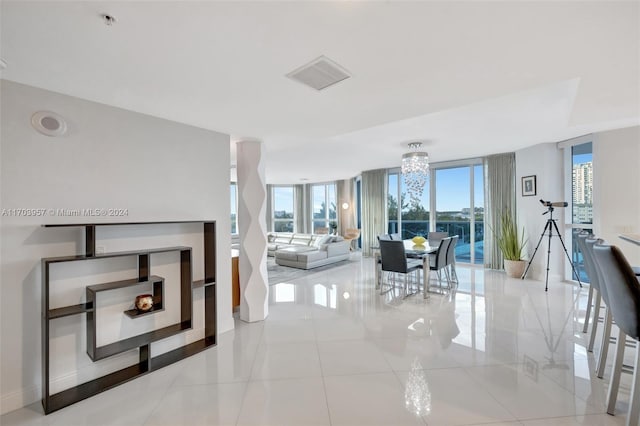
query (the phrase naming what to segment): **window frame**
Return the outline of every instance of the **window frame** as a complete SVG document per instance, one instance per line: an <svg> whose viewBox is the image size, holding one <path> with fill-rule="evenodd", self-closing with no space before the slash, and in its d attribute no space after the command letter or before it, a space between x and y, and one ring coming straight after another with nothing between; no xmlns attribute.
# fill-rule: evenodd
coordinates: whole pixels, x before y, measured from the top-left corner
<svg viewBox="0 0 640 426"><path fill-rule="evenodd" d="M292 232L296 233L296 218L297 214L296 209L296 193L294 185L271 185L271 227L273 232L290 232L288 231L275 231L276 227L276 223L283 223L292 222ZM292 218L276 218L275 216L276 212L275 208L276 200L276 195L275 193L277 189L281 189L283 188L287 188L291 190L292 194Z"/></svg>
<svg viewBox="0 0 640 426"><path fill-rule="evenodd" d="M563 238L565 246L571 243L570 250L573 255L573 235L576 229L582 229L591 231L593 233L596 220L595 215L593 215L591 224L573 222L573 147L579 145L590 143L592 144L592 178L597 172L597 160L594 155L593 148L597 141L597 134L588 134L557 143L557 147L563 150L562 156L564 189L565 198L568 199L571 207L564 209L564 233ZM569 263L565 261L564 274L565 281L576 283L573 273L573 269ZM592 192L592 206L594 205L598 195Z"/></svg>
<svg viewBox="0 0 640 426"><path fill-rule="evenodd" d="M337 185L335 181L328 182L313 183L309 185L310 197L310 208L311 232L315 234L316 222L323 221L328 229L330 229L330 223L334 220L339 227L339 224ZM325 218L315 218L315 196L314 192L316 187L324 187ZM330 211L331 209L330 204L332 200L330 200L330 194L329 187L333 185L333 192L335 196L335 212L336 218L331 218Z"/></svg>

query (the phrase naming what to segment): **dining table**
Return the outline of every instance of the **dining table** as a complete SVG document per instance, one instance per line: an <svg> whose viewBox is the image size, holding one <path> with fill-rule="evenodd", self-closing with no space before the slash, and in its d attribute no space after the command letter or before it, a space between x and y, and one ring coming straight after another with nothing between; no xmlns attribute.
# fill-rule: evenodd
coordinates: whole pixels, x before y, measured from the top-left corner
<svg viewBox="0 0 640 426"><path fill-rule="evenodd" d="M411 239L403 240L405 250L405 255L409 258L428 259L428 255L434 253L438 250L438 245L430 245L428 241L420 245L416 245ZM376 289L380 289L380 276L381 272L380 251L379 246L371 246L374 255L375 277Z"/></svg>

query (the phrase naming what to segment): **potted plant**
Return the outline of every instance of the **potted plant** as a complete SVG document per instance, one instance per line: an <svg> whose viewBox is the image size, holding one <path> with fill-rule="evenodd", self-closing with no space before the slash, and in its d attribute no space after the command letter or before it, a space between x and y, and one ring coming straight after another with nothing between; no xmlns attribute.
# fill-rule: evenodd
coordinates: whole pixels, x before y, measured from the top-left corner
<svg viewBox="0 0 640 426"><path fill-rule="evenodd" d="M510 210L504 210L500 222L500 227L496 235L497 243L502 253L504 261L504 269L508 276L512 277L519 278L523 275L526 263L523 259L523 251L527 241L524 237L524 228L519 232Z"/></svg>
<svg viewBox="0 0 640 426"><path fill-rule="evenodd" d="M337 234L337 229L338 225L336 221L331 221L329 224L329 226L331 230L331 234Z"/></svg>

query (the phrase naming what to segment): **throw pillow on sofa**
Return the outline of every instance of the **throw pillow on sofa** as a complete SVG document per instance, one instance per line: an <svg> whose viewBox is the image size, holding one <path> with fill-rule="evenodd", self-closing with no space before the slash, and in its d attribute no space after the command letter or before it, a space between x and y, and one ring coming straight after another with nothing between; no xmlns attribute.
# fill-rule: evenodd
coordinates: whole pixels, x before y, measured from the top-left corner
<svg viewBox="0 0 640 426"><path fill-rule="evenodd" d="M327 244L332 241L333 236L326 234L328 235L324 235L318 236L313 243L313 247L314 246L319 249L323 246L321 245Z"/></svg>

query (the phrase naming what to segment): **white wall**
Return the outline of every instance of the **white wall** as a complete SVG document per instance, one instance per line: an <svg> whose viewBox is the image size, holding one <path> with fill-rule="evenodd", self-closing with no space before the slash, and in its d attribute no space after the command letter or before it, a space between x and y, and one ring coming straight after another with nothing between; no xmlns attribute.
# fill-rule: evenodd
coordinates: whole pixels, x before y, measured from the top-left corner
<svg viewBox="0 0 640 426"><path fill-rule="evenodd" d="M542 215L546 210L538 200L543 199L549 201L563 201L564 197L562 157L562 152L557 148L555 143L547 143L533 146L516 152L516 199L518 222L520 228L525 227L525 234L528 239L527 250L528 256L526 260L530 260L548 219L548 215ZM552 241L551 250L549 278L557 280L564 276L564 260L566 256L557 237L553 237ZM547 266L547 256L548 238L544 238L534 258L527 276L528 278L544 280ZM522 197L522 177L536 175L537 195ZM554 213L560 232L564 232L564 212L558 208Z"/></svg>
<svg viewBox="0 0 640 426"><path fill-rule="evenodd" d="M231 258L224 255L230 251L229 166L229 136L2 80L1 85L1 209L36 208L47 209L45 215L37 217L1 216L0 285L1 329L1 411L6 412L41 399L40 346L41 257L74 254L82 250L83 239L81 228L42 228L40 224L115 221L217 220L218 333L233 329L231 306ZM83 315L54 320L52 327L52 387L59 389L131 363L132 354L92 363L86 355ZM110 251L158 246L190 245L194 247L194 279L203 275L201 225L172 225L128 228L102 228L98 233L98 245ZM130 306L138 289L104 298L114 305L102 311L107 324L99 338L104 342L173 321L175 315L177 255L152 256L152 273L166 277L167 307L166 311L134 323L123 318L121 307ZM135 257L109 261L92 261L56 266L53 271L52 307L83 301L84 285L136 276ZM69 128L65 137L53 138L39 134L30 125L31 114L39 110L54 111L67 119ZM154 354L202 337L203 318L202 289L194 293L194 329L185 336L175 336L154 347ZM95 208L118 208L129 209L124 217L59 217L47 211L58 208L72 209Z"/></svg>
<svg viewBox="0 0 640 426"><path fill-rule="evenodd" d="M640 247L624 241L617 236L621 233L640 233L640 127L635 127L598 133L579 139L593 142L594 192L594 233L611 243L619 246L633 265L640 265ZM516 170L518 182L517 199L517 207L520 226L525 226L529 240L528 250L531 255L543 229L548 216L540 216L546 210L539 204L539 199L571 202L571 189L569 185L565 190L563 156L563 150L558 148L556 143L547 143L533 146L516 152ZM565 275L566 257L555 236L551 249L550 278L560 279ZM546 239L544 239L535 257L529 277L543 280L546 267ZM537 195L533 197L521 197L521 176L537 175ZM565 209L556 209L554 216L570 253L572 244L564 229Z"/></svg>
<svg viewBox="0 0 640 426"><path fill-rule="evenodd" d="M595 234L620 247L632 265L640 265L640 247L619 239L618 235L622 233L633 233L640 234L640 126L597 133L594 139L594 230Z"/></svg>

